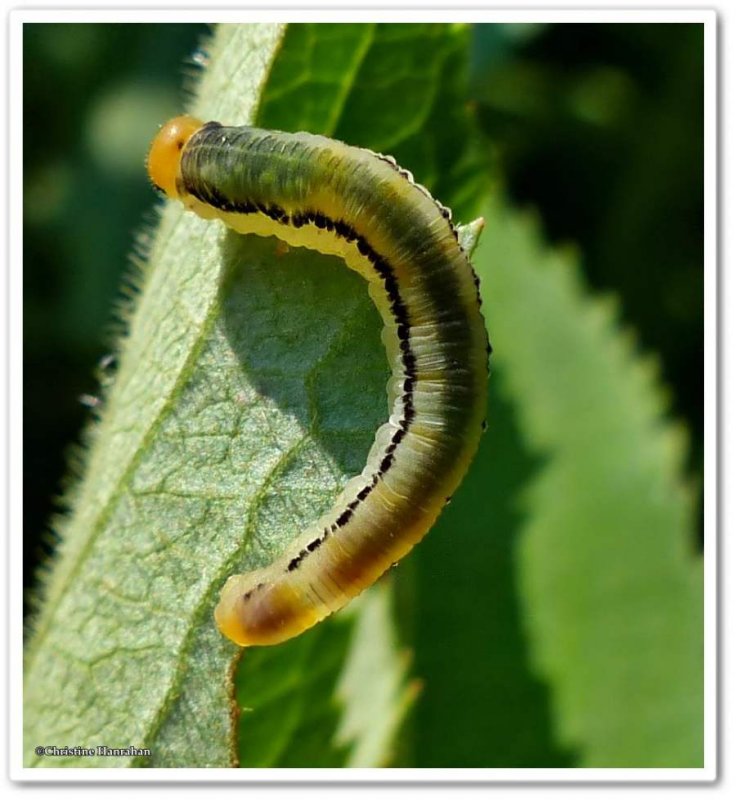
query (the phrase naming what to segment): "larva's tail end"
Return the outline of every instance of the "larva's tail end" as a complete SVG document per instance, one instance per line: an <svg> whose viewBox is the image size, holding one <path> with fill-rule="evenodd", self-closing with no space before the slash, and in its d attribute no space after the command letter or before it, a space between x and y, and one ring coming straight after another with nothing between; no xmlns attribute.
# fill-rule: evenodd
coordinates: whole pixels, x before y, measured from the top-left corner
<svg viewBox="0 0 736 800"><path fill-rule="evenodd" d="M219 600L214 612L215 622L220 632L238 646L245 647L257 644L248 633L244 621L245 617L244 610L244 605L250 594L249 588L243 580L246 576L236 575L229 578L222 589Z"/></svg>
<svg viewBox="0 0 736 800"><path fill-rule="evenodd" d="M268 568L229 577L221 592L219 602L214 613L216 624L222 634L241 647L278 644L299 634L315 624L329 612L322 611L304 601L304 597L289 584L273 583L269 578L270 572Z"/></svg>
<svg viewBox="0 0 736 800"><path fill-rule="evenodd" d="M147 169L149 177L155 187L165 192L167 196L173 199L178 199L177 182L182 150L193 134L203 126L201 120L184 115L172 119L163 126L151 144L147 160Z"/></svg>
<svg viewBox="0 0 736 800"><path fill-rule="evenodd" d="M220 603L215 610L215 621L220 632L224 636L240 647L246 647L252 644L249 640L241 624L232 610L224 609Z"/></svg>

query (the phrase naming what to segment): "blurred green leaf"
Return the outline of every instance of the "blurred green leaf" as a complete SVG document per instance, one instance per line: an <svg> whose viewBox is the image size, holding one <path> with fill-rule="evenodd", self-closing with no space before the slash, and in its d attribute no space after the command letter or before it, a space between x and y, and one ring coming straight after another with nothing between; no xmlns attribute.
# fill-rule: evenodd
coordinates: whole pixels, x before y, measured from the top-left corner
<svg viewBox="0 0 736 800"><path fill-rule="evenodd" d="M690 547L694 498L683 480L686 438L683 429L665 420L666 402L652 362L636 355L631 336L619 332L612 304L586 296L574 256L545 249L533 220L495 198L485 209L486 228L473 261L480 274L484 308L494 348L487 432L469 475L426 541L401 568L415 581L411 626L416 646L416 671L426 684L415 714L413 759L419 766L496 767L696 767L703 763L702 563Z"/></svg>
<svg viewBox="0 0 736 800"><path fill-rule="evenodd" d="M498 389L504 375L495 352L491 359L491 376L487 418L489 426L467 477L426 539L397 570L397 586L412 582L413 592L406 600L409 635L415 649L415 672L424 684L413 717L411 763L421 767L572 767L572 753L564 752L555 740L547 686L532 672L517 577L516 556L523 515L518 499L538 463L523 439L515 409ZM497 303L489 297L484 308L492 334ZM478 267L483 250L474 258Z"/></svg>
<svg viewBox="0 0 736 800"><path fill-rule="evenodd" d="M535 665L553 689L556 730L562 744L579 750L581 767L694 767L703 765L703 617L702 562L690 548L694 498L682 478L686 446L685 430L665 420L666 402L652 361L637 357L631 337L617 332L615 308L610 302L586 299L573 255L545 250L533 221L495 200L486 210L488 229L476 255L504 392L516 408L525 446L545 462L523 493L525 517L519 548L518 580Z"/></svg>

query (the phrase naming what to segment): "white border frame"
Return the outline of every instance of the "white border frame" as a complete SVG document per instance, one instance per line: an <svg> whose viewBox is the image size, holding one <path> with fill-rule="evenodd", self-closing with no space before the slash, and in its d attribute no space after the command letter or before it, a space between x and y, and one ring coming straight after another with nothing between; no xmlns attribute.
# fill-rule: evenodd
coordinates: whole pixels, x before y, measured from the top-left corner
<svg viewBox="0 0 736 800"><path fill-rule="evenodd" d="M9 460L8 464L9 552L9 771L11 780L36 783L61 782L175 783L208 782L287 784L321 782L379 782L383 783L428 782L442 784L495 782L532 784L556 782L575 784L597 782L634 783L703 783L717 779L716 641L718 631L716 613L717 587L717 362L717 149L717 18L714 10L673 10L655 9L597 10L583 9L491 10L469 1L460 8L429 8L427 3L405 3L402 10L379 4L372 8L343 9L327 0L320 9L290 8L274 3L263 9L206 11L163 2L160 9L15 9L9 13L8 146L8 219L9 223L8 328L9 403ZM384 21L550 22L687 22L705 25L705 255L704 406L705 614L705 766L700 769L501 769L497 768L393 769L211 769L27 768L22 766L22 539L22 412L20 393L22 382L22 286L22 219L22 203L10 201L23 196L22 177L22 25L26 22L171 22L174 10L177 22Z"/></svg>

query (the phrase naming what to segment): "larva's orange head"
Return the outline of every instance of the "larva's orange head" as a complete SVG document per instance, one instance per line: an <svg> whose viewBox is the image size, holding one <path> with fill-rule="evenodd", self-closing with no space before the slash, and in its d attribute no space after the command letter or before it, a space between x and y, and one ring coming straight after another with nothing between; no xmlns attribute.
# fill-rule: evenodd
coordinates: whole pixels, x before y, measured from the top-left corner
<svg viewBox="0 0 736 800"><path fill-rule="evenodd" d="M172 119L163 126L151 144L147 160L147 170L150 179L156 187L164 191L168 197L176 199L178 195L176 187L176 182L179 171L181 152L189 138L204 125L200 120L184 115Z"/></svg>

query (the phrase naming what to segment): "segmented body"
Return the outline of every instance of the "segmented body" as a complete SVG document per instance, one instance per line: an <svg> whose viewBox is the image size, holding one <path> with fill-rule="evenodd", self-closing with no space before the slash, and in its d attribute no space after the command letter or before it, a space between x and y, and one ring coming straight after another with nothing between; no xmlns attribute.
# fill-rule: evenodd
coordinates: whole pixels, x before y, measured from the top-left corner
<svg viewBox="0 0 736 800"><path fill-rule="evenodd" d="M268 567L229 578L214 615L222 633L241 645L277 643L294 636L341 607L380 576L426 534L463 477L476 450L485 424L489 344L480 306L477 278L458 240L448 212L391 159L320 136L283 133L193 121L175 155L175 174L157 174L156 142L148 162L152 179L199 215L220 220L239 233L275 236L287 243L338 256L364 277L384 323L383 337L391 368L388 421L378 429L363 472L349 481L331 511L295 539L284 554Z"/></svg>

